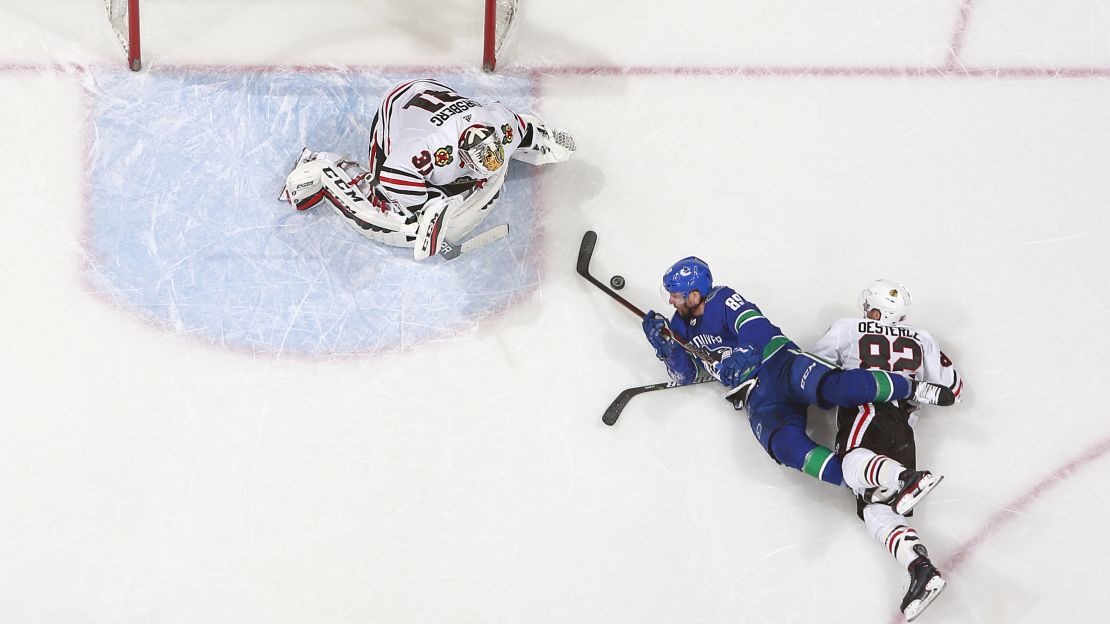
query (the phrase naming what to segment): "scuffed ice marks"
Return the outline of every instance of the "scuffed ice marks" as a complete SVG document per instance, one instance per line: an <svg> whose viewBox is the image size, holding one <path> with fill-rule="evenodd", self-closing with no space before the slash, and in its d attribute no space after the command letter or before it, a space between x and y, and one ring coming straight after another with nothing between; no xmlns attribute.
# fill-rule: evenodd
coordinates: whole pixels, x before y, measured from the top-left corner
<svg viewBox="0 0 1110 624"><path fill-rule="evenodd" d="M167 330L197 337L232 350L317 356L370 353L473 332L478 320L533 291L538 283L534 241L537 228L530 172L520 166L511 171L498 206L485 224L511 223L511 237L447 263L437 258L417 264L408 250L386 247L364 239L324 206L302 214L275 199L291 163L303 146L337 151L365 163L370 125L384 90L408 76L344 72L321 73L272 71L245 73L180 69L156 74L98 71L91 76L92 123L87 280L92 291ZM499 99L515 109L533 109L531 84L522 77L454 75L436 78L483 99Z"/></svg>

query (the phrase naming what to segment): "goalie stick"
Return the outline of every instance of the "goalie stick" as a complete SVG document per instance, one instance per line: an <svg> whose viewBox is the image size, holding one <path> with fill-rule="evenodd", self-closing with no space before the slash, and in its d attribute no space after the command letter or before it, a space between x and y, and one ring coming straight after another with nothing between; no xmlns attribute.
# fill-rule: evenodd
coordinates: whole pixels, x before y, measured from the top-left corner
<svg viewBox="0 0 1110 624"><path fill-rule="evenodd" d="M715 381L712 377L706 376L703 378L699 378L688 384L680 384L674 381L663 382L628 388L619 393L603 414L602 419L603 423L609 426L614 425L629 402L636 396L643 393L680 387Z"/></svg>
<svg viewBox="0 0 1110 624"><path fill-rule="evenodd" d="M449 241L445 241L440 248L439 255L448 260L454 259L463 253L473 251L497 240L506 237L509 231L509 224L501 224L476 235L461 243L455 244Z"/></svg>

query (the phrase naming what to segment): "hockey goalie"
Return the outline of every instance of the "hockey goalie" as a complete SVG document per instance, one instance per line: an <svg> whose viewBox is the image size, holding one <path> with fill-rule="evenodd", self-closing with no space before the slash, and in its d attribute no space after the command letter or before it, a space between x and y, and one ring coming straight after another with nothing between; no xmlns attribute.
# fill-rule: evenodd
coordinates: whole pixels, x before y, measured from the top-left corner
<svg viewBox="0 0 1110 624"><path fill-rule="evenodd" d="M567 130L547 127L537 116L514 112L499 102L485 104L463 95L437 81L422 79L407 81L389 90L373 120L367 168L334 152L315 152L305 147L288 177L281 196L298 210L307 210L324 201L357 231L372 240L394 246L413 247L415 260L423 259L455 244L481 224L496 204L512 159L535 165L564 162L572 156L577 146Z"/></svg>

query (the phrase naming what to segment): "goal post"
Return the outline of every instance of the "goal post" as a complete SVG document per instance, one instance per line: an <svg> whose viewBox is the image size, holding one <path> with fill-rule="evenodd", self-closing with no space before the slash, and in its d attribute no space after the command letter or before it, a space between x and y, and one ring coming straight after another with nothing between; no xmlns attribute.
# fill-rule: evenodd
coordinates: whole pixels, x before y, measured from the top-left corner
<svg viewBox="0 0 1110 624"><path fill-rule="evenodd" d="M489 73L496 69L497 62L511 33L516 17L519 0L485 0L483 69Z"/></svg>
<svg viewBox="0 0 1110 624"><path fill-rule="evenodd" d="M141 58L139 4L139 0L104 0L111 25L128 58L128 66L133 71L138 71L142 68Z"/></svg>
<svg viewBox="0 0 1110 624"><path fill-rule="evenodd" d="M499 58L512 31L520 0L485 0L483 44L483 70L490 72L495 70ZM133 71L139 71L142 67L140 37L140 21L139 0L104 0L110 23L127 57L129 68Z"/></svg>

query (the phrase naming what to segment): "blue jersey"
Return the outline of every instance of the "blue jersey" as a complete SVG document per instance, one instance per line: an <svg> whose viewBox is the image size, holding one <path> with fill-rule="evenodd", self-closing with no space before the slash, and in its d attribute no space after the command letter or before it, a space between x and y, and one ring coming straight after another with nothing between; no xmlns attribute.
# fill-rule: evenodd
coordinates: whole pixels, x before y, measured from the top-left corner
<svg viewBox="0 0 1110 624"><path fill-rule="evenodd" d="M704 310L702 316L684 319L675 312L670 321L670 329L677 336L691 345L705 350L716 355L713 359L718 360L728 355L737 347L753 347L762 353L762 361L766 362L784 349L798 351L797 345L783 335L781 330L762 314L758 307L727 286L718 286L710 290L704 301ZM672 377L683 383L689 383L697 376L701 363L683 351L679 351L683 357L668 358L666 362Z"/></svg>
<svg viewBox="0 0 1110 624"><path fill-rule="evenodd" d="M747 350L752 349L762 356L752 370L745 370L741 383L754 377L759 380L745 397L744 406L754 435L774 460L835 484L841 484L842 473L838 459L829 449L819 446L806 435L806 405L833 406L856 406L864 403L906 398L914 393L908 378L884 371L861 369L845 370L801 350L753 304L729 287L713 287L706 296L702 316L684 319L676 312L669 321L672 334L700 352L698 359L681 348L657 350L656 355L664 361L672 378L679 383L692 383L703 370L720 380L715 364L704 364L703 358L717 363L737 350L743 353L744 365L748 366Z"/></svg>

